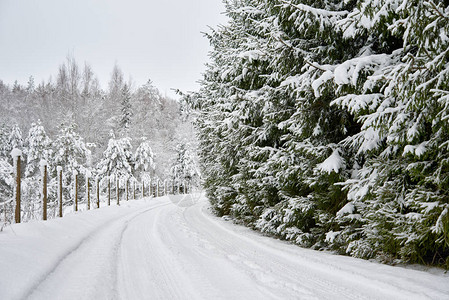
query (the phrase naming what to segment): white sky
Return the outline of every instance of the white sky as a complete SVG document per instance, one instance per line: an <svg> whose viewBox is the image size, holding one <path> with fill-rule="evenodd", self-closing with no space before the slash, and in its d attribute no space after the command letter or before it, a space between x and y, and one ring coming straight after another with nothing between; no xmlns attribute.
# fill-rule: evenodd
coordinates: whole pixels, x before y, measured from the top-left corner
<svg viewBox="0 0 449 300"><path fill-rule="evenodd" d="M173 96L172 88L178 88L184 91L197 89L207 58L207 54L210 49L208 40L200 33L209 31L208 26L216 27L226 22L226 18L223 14L224 6L221 0L33 0L0 0L0 79L7 83L11 84L16 80L25 86L31 74L37 83L56 76L59 64L64 63L68 54L72 54L81 67L87 61L105 89L113 67L116 62L124 73L127 80L131 76L137 86L142 85L150 78L161 92Z"/></svg>

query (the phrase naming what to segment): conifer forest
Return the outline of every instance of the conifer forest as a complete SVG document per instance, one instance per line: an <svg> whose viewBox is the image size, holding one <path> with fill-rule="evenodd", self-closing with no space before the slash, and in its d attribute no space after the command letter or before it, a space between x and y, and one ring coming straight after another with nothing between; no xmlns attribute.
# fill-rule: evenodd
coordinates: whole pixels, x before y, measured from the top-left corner
<svg viewBox="0 0 449 300"><path fill-rule="evenodd" d="M449 1L423 0L271 0L227 0L225 4L229 22L205 34L213 48L198 91L183 96L183 101L189 104L198 134L200 162L204 188L216 214L229 217L258 231L308 248L331 251L364 259L373 259L392 264L406 262L449 267Z"/></svg>

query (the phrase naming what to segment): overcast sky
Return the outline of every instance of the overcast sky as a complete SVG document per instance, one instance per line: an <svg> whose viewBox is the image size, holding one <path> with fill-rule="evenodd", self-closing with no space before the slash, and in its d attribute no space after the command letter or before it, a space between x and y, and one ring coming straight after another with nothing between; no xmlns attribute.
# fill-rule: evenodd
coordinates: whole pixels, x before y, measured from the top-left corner
<svg viewBox="0 0 449 300"><path fill-rule="evenodd" d="M65 61L68 54L73 55L79 64L89 63L98 77L103 87L107 86L113 66L117 63L128 79L130 75L138 87L150 79L161 92L173 96L172 88L178 88L184 91L198 89L196 81L200 79L210 49L208 41L200 32L209 31L208 26L215 27L226 22L222 0L27 0L0 0L0 79L11 84L16 80L25 86L31 74L37 83L56 76L59 65Z"/></svg>

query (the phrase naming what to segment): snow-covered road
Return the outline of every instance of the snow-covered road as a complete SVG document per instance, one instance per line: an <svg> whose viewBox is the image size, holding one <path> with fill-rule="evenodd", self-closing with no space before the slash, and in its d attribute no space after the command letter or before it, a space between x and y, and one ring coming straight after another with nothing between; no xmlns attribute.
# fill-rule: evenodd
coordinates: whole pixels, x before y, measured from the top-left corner
<svg viewBox="0 0 449 300"><path fill-rule="evenodd" d="M121 207L110 207L69 215L61 219L10 226L0 233L0 299L449 299L449 276L440 271L427 272L388 266L366 261L305 249L263 236L248 229L215 217L209 212L207 201L194 195L141 200L122 203Z"/></svg>

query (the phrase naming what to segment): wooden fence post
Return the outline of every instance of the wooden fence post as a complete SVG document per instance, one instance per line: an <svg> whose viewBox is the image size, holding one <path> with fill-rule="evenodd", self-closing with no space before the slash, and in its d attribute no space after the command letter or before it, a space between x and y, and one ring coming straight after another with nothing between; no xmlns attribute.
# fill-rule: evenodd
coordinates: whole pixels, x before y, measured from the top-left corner
<svg viewBox="0 0 449 300"><path fill-rule="evenodd" d="M142 200L144 198L145 184L143 178L142 181Z"/></svg>
<svg viewBox="0 0 449 300"><path fill-rule="evenodd" d="M97 174L96 179L96 196L97 204L97 208L100 208L100 192L99 179Z"/></svg>
<svg viewBox="0 0 449 300"><path fill-rule="evenodd" d="M133 200L136 200L136 182L134 179L133 184Z"/></svg>
<svg viewBox="0 0 449 300"><path fill-rule="evenodd" d="M14 148L11 152L11 156L13 157L15 173L16 178L15 195L16 204L15 209L15 223L20 223L21 221L21 159L22 153L20 149Z"/></svg>
<svg viewBox="0 0 449 300"><path fill-rule="evenodd" d="M58 185L58 193L59 211L59 217L62 217L63 215L63 209L62 192L62 168L61 166L57 166Z"/></svg>
<svg viewBox="0 0 449 300"><path fill-rule="evenodd" d="M125 191L126 197L126 201L129 201L129 179L127 176L126 179Z"/></svg>
<svg viewBox="0 0 449 300"><path fill-rule="evenodd" d="M86 190L87 206L87 210L90 210L90 184L89 179L91 175L90 171L87 170L85 175L86 179Z"/></svg>
<svg viewBox="0 0 449 300"><path fill-rule="evenodd" d="M42 197L43 213L43 220L47 220L47 163L45 160L41 160L40 162L42 186L41 197Z"/></svg>
<svg viewBox="0 0 449 300"><path fill-rule="evenodd" d="M109 175L107 176L108 188L107 186L108 194L108 207L110 204L110 180Z"/></svg>
<svg viewBox="0 0 449 300"><path fill-rule="evenodd" d="M117 205L120 205L119 190L119 177L117 174L116 179L116 191Z"/></svg>
<svg viewBox="0 0 449 300"><path fill-rule="evenodd" d="M75 169L73 172L74 182L74 189L73 194L74 192L75 211L78 211L78 173Z"/></svg>

